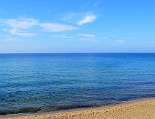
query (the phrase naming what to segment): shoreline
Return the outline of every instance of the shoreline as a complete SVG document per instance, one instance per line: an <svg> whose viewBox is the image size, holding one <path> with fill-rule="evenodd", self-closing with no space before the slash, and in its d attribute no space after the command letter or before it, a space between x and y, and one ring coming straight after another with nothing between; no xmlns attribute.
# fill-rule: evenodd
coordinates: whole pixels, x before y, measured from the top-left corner
<svg viewBox="0 0 155 119"><path fill-rule="evenodd" d="M43 112L33 113L23 114L25 113L16 114L0 115L0 119L40 119L97 119L99 118L104 119L108 118L109 119L118 119L116 118L122 119L154 119L155 117L155 98L141 98L143 99L139 99L128 101L120 102L119 104L115 104L97 107L79 108L75 109L71 109L59 111L47 112ZM133 115L133 118L132 117ZM148 118L147 117L148 115ZM150 118L151 117L153 118Z"/></svg>

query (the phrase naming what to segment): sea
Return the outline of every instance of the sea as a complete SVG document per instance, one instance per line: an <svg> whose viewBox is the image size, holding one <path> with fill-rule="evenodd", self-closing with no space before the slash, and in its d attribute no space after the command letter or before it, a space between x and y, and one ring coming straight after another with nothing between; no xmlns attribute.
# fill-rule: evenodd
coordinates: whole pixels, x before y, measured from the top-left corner
<svg viewBox="0 0 155 119"><path fill-rule="evenodd" d="M155 53L22 53L16 54L0 54L0 115L11 114L24 113L47 112L57 111L70 109L90 107L95 107L107 105L120 103L126 101L144 98L155 97Z"/></svg>

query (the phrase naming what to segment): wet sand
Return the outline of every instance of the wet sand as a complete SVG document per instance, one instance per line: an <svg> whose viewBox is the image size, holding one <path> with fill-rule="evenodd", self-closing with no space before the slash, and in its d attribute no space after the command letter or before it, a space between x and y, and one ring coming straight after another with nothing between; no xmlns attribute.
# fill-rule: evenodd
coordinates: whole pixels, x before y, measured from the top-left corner
<svg viewBox="0 0 155 119"><path fill-rule="evenodd" d="M29 114L22 114L12 115L0 116L0 119L155 119L155 98L151 98L149 99L144 99L127 102L120 104L108 106L99 107L95 108L79 109L75 110L58 112L54 113L47 113Z"/></svg>

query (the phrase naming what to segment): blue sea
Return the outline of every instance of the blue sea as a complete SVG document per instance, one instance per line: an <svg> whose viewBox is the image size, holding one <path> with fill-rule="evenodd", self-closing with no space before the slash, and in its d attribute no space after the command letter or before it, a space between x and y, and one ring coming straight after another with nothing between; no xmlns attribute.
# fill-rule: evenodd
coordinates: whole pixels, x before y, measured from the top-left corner
<svg viewBox="0 0 155 119"><path fill-rule="evenodd" d="M119 103L125 101L155 96L155 54L151 53L95 53L71 53L49 54L0 54L0 114L30 113L35 112L45 112L54 111L77 108L99 106Z"/></svg>

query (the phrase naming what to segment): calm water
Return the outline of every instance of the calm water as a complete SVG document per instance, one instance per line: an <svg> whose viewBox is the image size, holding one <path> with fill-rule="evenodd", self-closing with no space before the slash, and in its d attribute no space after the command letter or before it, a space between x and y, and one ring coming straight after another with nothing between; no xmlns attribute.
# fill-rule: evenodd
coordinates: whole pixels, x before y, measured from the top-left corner
<svg viewBox="0 0 155 119"><path fill-rule="evenodd" d="M66 109L76 108L81 107L98 106L102 105L118 103L124 101L145 97L151 97L155 96L155 54L0 54L0 114L17 113L31 112L46 111L52 111Z"/></svg>

